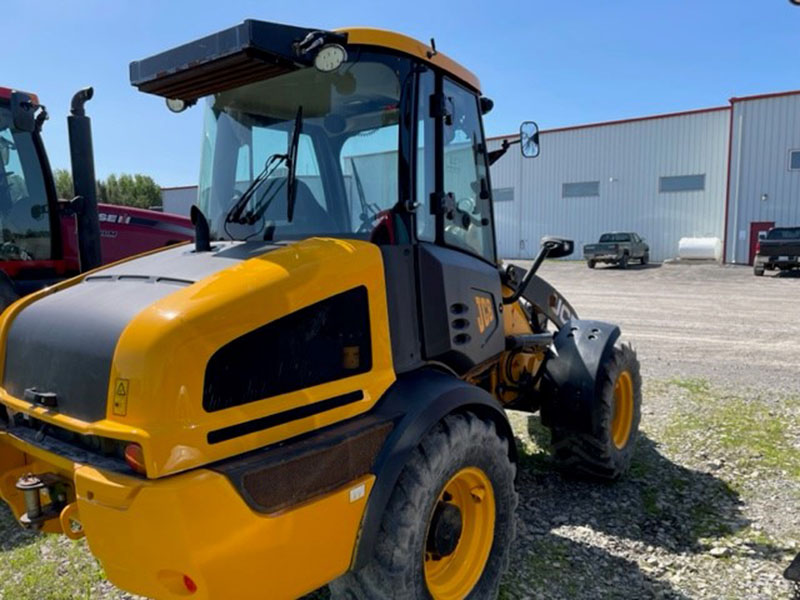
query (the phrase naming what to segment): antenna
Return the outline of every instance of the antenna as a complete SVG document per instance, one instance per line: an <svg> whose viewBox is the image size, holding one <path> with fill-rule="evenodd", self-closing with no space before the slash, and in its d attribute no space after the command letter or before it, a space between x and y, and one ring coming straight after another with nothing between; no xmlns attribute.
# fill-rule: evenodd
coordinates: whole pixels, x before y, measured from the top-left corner
<svg viewBox="0 0 800 600"><path fill-rule="evenodd" d="M430 41L431 50L427 51L427 56L429 60L435 56L439 53L436 49L435 39L432 37Z"/></svg>

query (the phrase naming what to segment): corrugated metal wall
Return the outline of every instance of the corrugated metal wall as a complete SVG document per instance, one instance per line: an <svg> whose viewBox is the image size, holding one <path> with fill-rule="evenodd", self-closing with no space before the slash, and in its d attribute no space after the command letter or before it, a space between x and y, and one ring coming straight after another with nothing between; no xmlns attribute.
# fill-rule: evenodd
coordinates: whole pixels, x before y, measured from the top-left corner
<svg viewBox="0 0 800 600"><path fill-rule="evenodd" d="M789 154L791 150L800 150L800 95L795 94L757 99L745 99L734 101L729 215L728 224L727 262L749 263L750 237L751 222L774 222L777 226L800 225L800 170L789 170Z"/></svg>
<svg viewBox="0 0 800 600"><path fill-rule="evenodd" d="M635 231L646 238L651 247L651 260L658 261L677 256L679 238L687 236L723 237L727 169L729 109L718 110L541 133L541 156L523 160L516 145L491 168L493 189L514 188L513 200L495 203L499 255L508 258L530 258L536 252L540 238L545 235L558 235L574 239L578 259L583 244L594 242L605 231ZM659 177L705 174L705 190L690 192L659 192ZM562 184L599 180L599 197L562 198ZM499 147L500 142L493 139L489 148Z"/></svg>

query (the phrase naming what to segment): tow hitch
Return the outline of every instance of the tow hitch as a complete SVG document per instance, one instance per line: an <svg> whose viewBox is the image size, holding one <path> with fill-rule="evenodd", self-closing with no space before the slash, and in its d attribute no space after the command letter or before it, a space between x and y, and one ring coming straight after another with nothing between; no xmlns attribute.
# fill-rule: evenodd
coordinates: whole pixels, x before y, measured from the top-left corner
<svg viewBox="0 0 800 600"><path fill-rule="evenodd" d="M41 528L45 522L55 519L60 521L65 533L70 537L82 537L82 532L79 527L80 524L76 517L76 504L68 504L68 491L71 484L64 478L51 472L38 475L29 473L19 478L15 487L22 492L24 498L26 511L20 518L20 522L23 527L37 530Z"/></svg>

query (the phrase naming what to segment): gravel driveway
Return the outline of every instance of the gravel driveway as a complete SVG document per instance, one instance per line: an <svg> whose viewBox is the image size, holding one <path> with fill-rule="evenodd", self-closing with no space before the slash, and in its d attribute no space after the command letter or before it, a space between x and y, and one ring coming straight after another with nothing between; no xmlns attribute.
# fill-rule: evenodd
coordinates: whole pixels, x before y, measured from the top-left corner
<svg viewBox="0 0 800 600"><path fill-rule="evenodd" d="M549 438L536 419L518 412L512 416L524 456L520 477L521 498L519 531L510 572L503 586L504 598L792 598L790 587L780 574L800 547L800 418L800 277L754 277L750 268L668 264L644 267L587 269L583 262L546 262L540 273L567 297L581 316L620 323L624 339L633 343L639 355L645 386L642 431L630 476L613 485L599 485L565 479L554 470L545 449Z"/></svg>
<svg viewBox="0 0 800 600"><path fill-rule="evenodd" d="M791 598L791 588L780 575L800 546L800 379L800 277L753 277L751 269L708 265L654 265L646 267L587 269L584 263L546 262L540 273L566 295L581 316L620 323L624 336L638 351L645 383L642 430L631 474L613 486L566 479L554 469L547 451L548 435L535 417L511 412L520 447L518 532L509 572L501 588L501 598L582 599L713 598ZM0 506L0 598L131 598L108 585L85 546L57 537L44 538L18 529L5 508ZM327 597L325 590L313 597Z"/></svg>

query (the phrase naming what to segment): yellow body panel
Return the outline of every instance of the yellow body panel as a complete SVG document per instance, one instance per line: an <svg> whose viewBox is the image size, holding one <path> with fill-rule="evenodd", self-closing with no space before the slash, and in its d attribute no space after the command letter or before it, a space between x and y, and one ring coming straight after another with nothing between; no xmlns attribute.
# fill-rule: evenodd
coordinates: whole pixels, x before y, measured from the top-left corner
<svg viewBox="0 0 800 600"><path fill-rule="evenodd" d="M481 88L479 78L470 71L444 54L438 52L434 53L431 47L421 42L403 34L385 30L370 28L349 27L338 29L339 32L348 34L348 43L377 46L401 52L422 60L431 64L449 73L479 92Z"/></svg>
<svg viewBox="0 0 800 600"><path fill-rule="evenodd" d="M335 579L349 568L361 520L374 480L373 474L360 478L339 489L279 514L265 515L252 511L223 475L204 469L153 481L102 472L90 466L70 463L62 458L31 446L9 435L0 432L0 494L20 516L22 498L7 492L21 471L55 472L73 480L77 496L77 514L93 554L100 560L109 579L123 589L152 598L167 599L188 597L182 576L188 575L198 587L191 597L200 600L212 598L261 599L296 598ZM45 531L61 531L57 520L48 522Z"/></svg>
<svg viewBox="0 0 800 600"><path fill-rule="evenodd" d="M0 400L15 411L26 412L42 420L80 433L138 442L143 448L149 478L172 474L243 453L346 419L369 410L395 380L389 335L387 302L382 257L378 247L367 242L315 237L248 259L158 300L135 316L123 330L114 354L108 391L106 418L90 424L13 397L0 388ZM209 414L202 407L205 367L212 354L227 343L263 325L336 294L363 285L368 289L372 351L372 369L368 372ZM358 390L363 391L363 399L332 410L213 445L206 441L209 432ZM122 409L119 394L120 379L125 382L125 401ZM8 327L7 320L0 333L4 342Z"/></svg>

